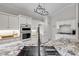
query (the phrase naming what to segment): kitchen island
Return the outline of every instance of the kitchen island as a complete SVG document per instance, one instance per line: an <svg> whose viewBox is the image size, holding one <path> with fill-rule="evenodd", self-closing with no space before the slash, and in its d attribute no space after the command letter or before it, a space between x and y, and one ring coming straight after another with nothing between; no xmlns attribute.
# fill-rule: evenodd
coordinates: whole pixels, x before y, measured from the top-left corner
<svg viewBox="0 0 79 59"><path fill-rule="evenodd" d="M28 45L31 43L25 45L27 46L24 46L23 42L21 40L17 40L20 38L15 38L15 40L13 39L11 39L0 41L0 56L38 56L38 46L34 45ZM53 46L40 46L40 55L43 56L55 56L60 55L57 51ZM27 41L26 42L27 44ZM24 43L25 43L25 42L24 41Z"/></svg>
<svg viewBox="0 0 79 59"><path fill-rule="evenodd" d="M71 42L67 40L56 40L52 42L49 42L48 43L41 46L40 48L42 49L40 49L40 52L42 56L45 56L45 51L46 49L49 50L49 51L46 52L50 52L50 53L47 53L47 54L54 54L50 56L55 56L58 55L58 56L61 55L61 56L78 56L79 55L79 42L77 41L77 42ZM2 40L0 41L0 56L17 56L22 50L24 48L24 45L23 42L20 40L20 38L13 38L14 39ZM36 52L36 54L35 55L38 55L37 52L36 52L38 47L37 45L32 43L32 41L31 42L29 41L24 42L24 43L26 43L26 47L33 47L32 49L29 50L32 50L33 49L35 52L31 51L31 52L35 53ZM55 50L53 51L54 53L51 53L51 50ZM34 47L36 48L36 51L34 50ZM51 47L53 48L54 47L54 49L50 49ZM49 49L47 47L50 47ZM25 55L25 56L28 56L28 55ZM52 43L50 44L50 43ZM29 49L27 48L27 49ZM30 42L30 43L29 42ZM31 43L31 44L30 44ZM28 52L27 52L28 53ZM21 54L20 54L21 55Z"/></svg>

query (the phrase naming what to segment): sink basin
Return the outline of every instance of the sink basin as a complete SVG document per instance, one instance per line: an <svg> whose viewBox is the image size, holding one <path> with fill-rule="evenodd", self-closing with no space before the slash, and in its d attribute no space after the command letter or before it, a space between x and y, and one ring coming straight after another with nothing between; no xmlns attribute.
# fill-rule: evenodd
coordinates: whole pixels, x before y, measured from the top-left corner
<svg viewBox="0 0 79 59"><path fill-rule="evenodd" d="M38 46L24 46L24 48L22 49L18 55L19 56L38 56ZM44 47L40 47L40 55L45 55L44 52Z"/></svg>
<svg viewBox="0 0 79 59"><path fill-rule="evenodd" d="M38 46L24 46L24 47L20 52L18 55L19 56L38 56ZM50 48L43 46L41 46L40 49L40 56L45 56L54 54L53 55L57 52L54 50L52 52L52 47L50 51ZM59 55L58 53L57 55ZM49 50L46 50L47 49Z"/></svg>
<svg viewBox="0 0 79 59"><path fill-rule="evenodd" d="M34 56L38 55L38 52L37 54L38 50L36 46L24 46L24 48L22 49L18 55L19 56Z"/></svg>

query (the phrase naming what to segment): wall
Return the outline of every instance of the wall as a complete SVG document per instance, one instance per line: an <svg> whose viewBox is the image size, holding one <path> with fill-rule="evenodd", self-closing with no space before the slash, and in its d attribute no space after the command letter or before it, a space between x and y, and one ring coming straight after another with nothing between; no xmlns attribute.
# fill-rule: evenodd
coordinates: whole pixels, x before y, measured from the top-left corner
<svg viewBox="0 0 79 59"><path fill-rule="evenodd" d="M52 43L51 39L52 41L51 36L52 38L52 34L51 27L52 29L51 24L51 20L48 16L44 16L43 19L43 24L41 26L41 30L44 30L40 32L42 32L41 35L41 43L44 43L40 45L48 46L52 46L51 42Z"/></svg>
<svg viewBox="0 0 79 59"><path fill-rule="evenodd" d="M41 44L41 45L50 46L52 46L51 42L52 43L51 39L52 35L51 37L52 33L51 30L51 22L50 24L51 20L52 19L50 19L46 16L47 17L43 17L43 21L44 19L43 23L42 21L32 19L32 40L30 41L28 41L27 45L32 45L37 46L38 44L38 24L42 24L40 26L40 35L41 43L44 43L46 44ZM46 43L45 42L48 42Z"/></svg>
<svg viewBox="0 0 79 59"><path fill-rule="evenodd" d="M78 24L79 22L79 2L78 5L78 13L77 11L78 15ZM79 38L79 25L78 27L78 40Z"/></svg>
<svg viewBox="0 0 79 59"><path fill-rule="evenodd" d="M52 27L52 40L56 39L55 38L56 30L56 23L57 21L68 20L75 20L76 22L76 4L69 4L71 5L66 5L68 6L64 7L61 9L57 11L56 12L52 17L52 23L51 21ZM77 36L77 35L76 34L76 36Z"/></svg>
<svg viewBox="0 0 79 59"><path fill-rule="evenodd" d="M38 20L32 19L32 26L31 24L32 28L32 34L31 32L32 36L31 38L32 38L30 45L32 42L32 44L37 46L38 44L38 24L42 24L42 21ZM40 33L44 32L43 31L42 28Z"/></svg>

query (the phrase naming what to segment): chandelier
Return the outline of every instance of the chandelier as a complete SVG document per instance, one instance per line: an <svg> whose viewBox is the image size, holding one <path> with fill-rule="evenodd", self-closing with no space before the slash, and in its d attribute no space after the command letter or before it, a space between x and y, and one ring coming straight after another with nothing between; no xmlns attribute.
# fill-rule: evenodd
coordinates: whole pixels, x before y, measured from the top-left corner
<svg viewBox="0 0 79 59"><path fill-rule="evenodd" d="M48 15L48 11L43 7L39 4L34 10L34 12L43 16L44 16Z"/></svg>

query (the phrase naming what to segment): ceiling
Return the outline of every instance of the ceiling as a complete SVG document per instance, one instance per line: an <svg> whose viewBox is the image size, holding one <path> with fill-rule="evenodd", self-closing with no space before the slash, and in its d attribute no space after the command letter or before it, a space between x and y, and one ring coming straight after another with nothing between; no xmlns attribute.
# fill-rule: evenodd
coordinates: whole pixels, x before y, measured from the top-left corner
<svg viewBox="0 0 79 59"><path fill-rule="evenodd" d="M19 14L29 16L35 19L42 20L42 16L34 12L34 7L35 9L38 5L38 3L0 3L0 11L5 12L12 14L19 15ZM70 4L68 3L41 3L42 6L46 8L46 11L47 9L49 13L48 17L52 17L52 16L55 12L68 5Z"/></svg>

